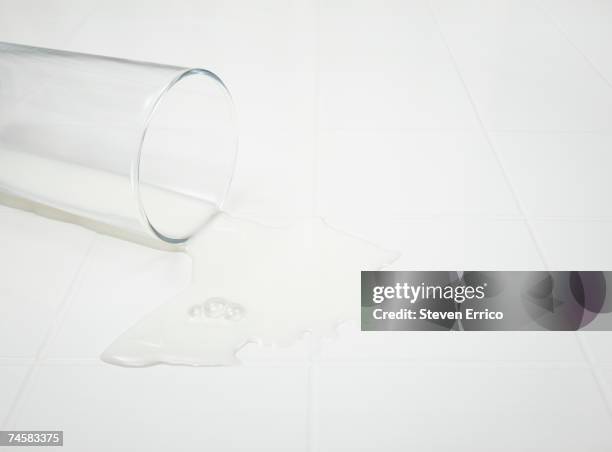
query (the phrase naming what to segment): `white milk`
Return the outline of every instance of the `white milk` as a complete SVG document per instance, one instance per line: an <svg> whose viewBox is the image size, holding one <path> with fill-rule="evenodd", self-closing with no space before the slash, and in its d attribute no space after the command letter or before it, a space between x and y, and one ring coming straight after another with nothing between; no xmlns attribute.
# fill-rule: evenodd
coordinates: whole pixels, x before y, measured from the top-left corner
<svg viewBox="0 0 612 452"><path fill-rule="evenodd" d="M127 235L140 234L142 240L146 241L145 230L141 222L140 207L128 177L59 160L53 160L33 154L0 149L0 190L32 201L40 206L57 209L74 215L86 217L85 221L78 220L79 223L97 229L104 228L100 225L87 224L90 219L116 230L114 235ZM140 183L140 193L152 224L157 225L162 224L165 229L175 231L178 235L188 237L217 212L216 206L201 199L154 186ZM44 215L49 214L44 210L30 208Z"/></svg>
<svg viewBox="0 0 612 452"><path fill-rule="evenodd" d="M331 228L321 219L311 219L286 228L273 228L220 213L187 245L187 252L193 257L194 267L193 285L183 293L136 324L113 343L101 356L106 362L128 366L143 366L161 363L196 365L229 365L237 362L235 354L241 347L250 342L288 346L308 330L316 339L332 334L338 323L344 320L360 318L360 270L377 270L397 259L397 254Z"/></svg>
<svg viewBox="0 0 612 452"><path fill-rule="evenodd" d="M110 363L128 366L141 366L163 363L195 365L228 365L236 362L235 353L248 342L283 345L290 344L307 331L320 338L332 333L338 322L360 317L360 270L377 270L392 262L398 255L336 230L319 219L306 220L286 228L274 228L221 213L214 214L210 204L154 187L143 187L152 210L167 213L166 219L191 224L204 217L209 218L205 227L187 243L186 250L194 262L192 285L184 292L140 321L115 341L101 357ZM77 223L102 232L149 244L138 232L140 227L134 215L136 201L130 185L120 176L34 155L3 150L0 154L0 187L32 201L16 200L5 194L0 195L0 201L57 219ZM94 222L97 212L105 212L99 222L111 221L111 226ZM184 212L194 212L194 218L185 218ZM79 215L86 211L91 219L85 220Z"/></svg>

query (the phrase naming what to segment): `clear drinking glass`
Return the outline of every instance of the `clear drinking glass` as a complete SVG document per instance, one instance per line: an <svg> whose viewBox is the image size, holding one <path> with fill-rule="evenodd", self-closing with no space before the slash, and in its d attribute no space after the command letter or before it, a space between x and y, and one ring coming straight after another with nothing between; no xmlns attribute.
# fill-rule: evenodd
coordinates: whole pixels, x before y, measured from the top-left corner
<svg viewBox="0 0 612 452"><path fill-rule="evenodd" d="M229 188L235 164L237 139L232 101L227 89L218 76L204 69L193 69L4 43L0 43L0 192L131 233L146 234L170 243L180 243L189 239L220 208Z"/></svg>

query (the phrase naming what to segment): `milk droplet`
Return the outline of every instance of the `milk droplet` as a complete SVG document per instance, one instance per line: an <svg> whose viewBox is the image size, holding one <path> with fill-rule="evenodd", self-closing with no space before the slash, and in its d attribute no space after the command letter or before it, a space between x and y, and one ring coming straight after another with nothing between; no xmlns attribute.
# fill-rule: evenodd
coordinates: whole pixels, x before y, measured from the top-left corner
<svg viewBox="0 0 612 452"><path fill-rule="evenodd" d="M192 306L191 306L188 311L188 316L192 319L196 319L201 318L203 313L203 309L201 305L197 304Z"/></svg>
<svg viewBox="0 0 612 452"><path fill-rule="evenodd" d="M222 298L217 297L213 297L205 301L204 306L204 311L206 315L211 318L218 318L224 315L226 311L227 307L227 302Z"/></svg>
<svg viewBox="0 0 612 452"><path fill-rule="evenodd" d="M224 317L227 320L236 321L240 320L244 317L245 313L244 309L240 304L232 303L227 306Z"/></svg>

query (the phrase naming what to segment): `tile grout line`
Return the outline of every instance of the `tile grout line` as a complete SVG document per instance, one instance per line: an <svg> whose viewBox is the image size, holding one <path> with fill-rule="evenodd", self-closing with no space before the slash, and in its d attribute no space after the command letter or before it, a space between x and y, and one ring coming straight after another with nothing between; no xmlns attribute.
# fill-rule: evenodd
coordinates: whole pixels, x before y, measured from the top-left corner
<svg viewBox="0 0 612 452"><path fill-rule="evenodd" d="M592 375L605 403L608 412L612 418L612 393L601 370L591 352L588 344L585 340L584 336L577 331L575 334L578 344L585 360L589 363ZM603 73L599 68L571 38L556 16L547 8L543 6L540 0L535 1L536 7L554 26L562 37L582 58L587 64L608 87L612 89L612 83Z"/></svg>
<svg viewBox="0 0 612 452"><path fill-rule="evenodd" d="M312 116L313 135L312 200L312 216L316 218L319 213L319 175L320 155L319 151L320 141L319 119L320 99L320 28L321 5L319 0L312 0L312 21L314 46L313 93L314 98ZM315 452L318 448L316 407L317 399L317 382L314 358L317 350L315 344L317 339L311 334L309 338L309 348L307 370L307 440L306 451Z"/></svg>
<svg viewBox="0 0 612 452"><path fill-rule="evenodd" d="M521 367L526 366L544 368L557 368L561 367L586 369L591 365L583 359L579 360L564 359L544 360L532 358L528 359L461 359L453 360L443 359L423 360L419 358L409 358L393 360L383 359L326 360L318 361L316 357L312 359L313 368L328 367L342 367L381 366L397 368L458 366L463 367ZM44 360L44 366L54 366L58 367L79 365L86 366L99 366L100 362L99 358L48 358ZM250 368L303 368L306 364L281 360L261 362L250 362L244 365ZM31 360L26 363L22 362L0 363L0 368L7 366L23 366L31 364ZM312 361L307 359L306 365ZM313 357L319 352L314 352ZM612 367L611 365L602 367Z"/></svg>
<svg viewBox="0 0 612 452"><path fill-rule="evenodd" d="M84 257L72 283L64 303L60 310L58 311L51 328L44 342L39 349L37 356L37 360L41 362L46 360L46 354L48 347L58 334L61 327L63 326L68 309L72 306L73 300L75 293L79 288L79 285L87 271L90 254L99 235L96 232L91 241Z"/></svg>
<svg viewBox="0 0 612 452"><path fill-rule="evenodd" d="M480 127L413 127L409 126L405 127L378 127L374 128L362 127L328 127L320 127L323 132L331 134L350 133L369 134L379 132L394 134L407 133L420 133L424 134L446 132L462 132L467 133L469 132L480 131ZM529 135L552 134L574 135L589 134L603 134L608 135L612 134L612 130L608 129L552 129L534 128L530 129L506 128L500 128L496 127L487 129L491 132L501 134L522 134Z"/></svg>
<svg viewBox="0 0 612 452"><path fill-rule="evenodd" d="M479 113L474 100L462 75L457 61L451 50L446 38L438 21L430 0L426 0L430 13L454 66L456 72L459 77L474 111L477 121L480 124L482 132L489 146L496 158L507 185L513 196L520 213L524 218L524 222L545 268L549 268L547 260L536 234L532 224L514 187L506 170L500 155L498 153ZM584 359L588 365L597 387L604 400L609 415L612 419L612 406L605 386L603 386L603 378L595 367L586 348L586 344L582 343L579 333L574 331L574 335ZM577 48L576 49L591 65L596 70L599 75L603 77L586 56ZM576 47L560 29L560 34L564 36L566 40ZM604 78L605 82L610 86L612 86L608 80Z"/></svg>
<svg viewBox="0 0 612 452"><path fill-rule="evenodd" d="M607 384L605 378L591 353L588 346L579 330L577 330L572 332L573 335L580 351L586 366L589 370L598 391L602 399L606 409L606 410L612 420L612 395L608 390Z"/></svg>
<svg viewBox="0 0 612 452"><path fill-rule="evenodd" d="M520 369L524 368L535 369L558 369L562 368L573 369L582 369L586 370L590 368L590 364L583 359L574 361L564 359L545 361L533 359L499 360L490 360L486 359L476 360L452 360L439 358L435 360L420 360L415 358L411 359L393 361L387 360L363 360L345 361L337 360L323 361L316 367L323 368L370 368L374 366L379 367L398 369L427 368L446 368L446 367L471 369L472 368L501 368Z"/></svg>
<svg viewBox="0 0 612 452"><path fill-rule="evenodd" d="M387 219L393 222L430 220L485 220L505 222L525 222L529 217L520 215L480 214L476 213L472 214L454 213L430 213L432 214L422 213L424 214L398 215L389 216ZM534 215L529 218L538 221L550 221L571 223L587 221L597 223L597 222L608 223L612 222L612 216L584 216ZM353 214L349 213L340 215L337 217L326 218L326 220L333 221L351 219L367 219L372 217L358 214Z"/></svg>
<svg viewBox="0 0 612 452"><path fill-rule="evenodd" d="M601 369L597 364L587 344L583 335L576 331L575 334L579 347L587 363L588 364L597 387L604 401L607 410L612 418L612 394L609 390L604 376Z"/></svg>
<svg viewBox="0 0 612 452"><path fill-rule="evenodd" d="M553 13L543 6L540 0L535 1L536 7L541 11L543 15L547 17L563 38L583 59L606 85L610 88L612 88L612 83L597 66L569 36L565 29L562 27L560 22Z"/></svg>
<svg viewBox="0 0 612 452"><path fill-rule="evenodd" d="M97 233L92 233L94 234L88 245L84 254L58 306L55 311L55 315L49 326L43 339L36 352L34 359L31 363L24 377L4 419L1 424L3 429L7 428L12 420L20 403L21 403L32 378L35 372L41 363L43 354L50 341L54 336L62 322L61 321L66 310L70 307L72 299L85 272L90 255L98 235Z"/></svg>
<svg viewBox="0 0 612 452"><path fill-rule="evenodd" d="M548 135L552 134L565 135L586 135L595 134L610 135L612 134L612 130L608 129L567 129L563 130L547 129L511 129L489 128L489 131L498 134L512 134L535 135Z"/></svg>
<svg viewBox="0 0 612 452"><path fill-rule="evenodd" d="M68 35L65 40L65 45L70 45L73 41L78 32L82 29L87 22L95 13L99 9L103 3L102 0L96 0L98 1L93 1L91 6L88 12L84 14L84 16Z"/></svg>
<svg viewBox="0 0 612 452"><path fill-rule="evenodd" d="M313 92L314 98L313 107L313 150L312 209L312 214L315 218L319 213L319 163L320 155L319 151L320 141L319 119L320 99L320 4L319 0L312 0L313 10L314 45Z"/></svg>
<svg viewBox="0 0 612 452"><path fill-rule="evenodd" d="M39 364L40 357L56 326L56 322L63 310L67 305L69 300L72 296L72 292L74 287L82 275L82 271L88 258L98 234L94 232L82 260L61 301L56 311L56 315L51 323L47 332L36 352L34 359L29 365L28 369L21 382L17 392L12 401L5 417L0 423L3 429L6 429L11 421L20 402L23 397L31 379L35 371ZM72 42L75 36L78 32L93 15L102 3L101 0L93 2L87 13L85 13L81 19L72 29L68 34L64 41L66 45Z"/></svg>
<svg viewBox="0 0 612 452"><path fill-rule="evenodd" d="M594 215L583 215L579 216L575 215L532 215L529 217L523 215L472 213L450 212L429 213L425 213L404 214L391 215L386 218L391 221L409 221L432 220L456 220L460 219L467 220L485 220L511 222L523 222L529 218L536 221L575 222L598 222L607 223L612 222L612 215L606 215L602 216ZM325 220L335 222L339 220L352 219L362 220L367 219L371 219L371 215L367 215L349 212L350 213L342 213L336 216L326 217ZM286 220L288 217L261 216L262 221L273 220ZM305 215L292 217L296 219L311 219L313 215Z"/></svg>
<svg viewBox="0 0 612 452"><path fill-rule="evenodd" d="M314 359L317 349L317 344L318 339L311 333L308 338L309 342L309 346L307 368L307 443L306 451L310 452L315 452L318 448L317 436L316 401L316 391L317 387L316 382L316 372Z"/></svg>
<svg viewBox="0 0 612 452"><path fill-rule="evenodd" d="M462 74L457 61L453 53L443 32L430 0L425 0L431 17L438 31L441 40L448 54L455 72L459 79L474 113L476 121L479 125L480 130L489 148L493 154L502 173L505 182L514 199L520 217L522 217L525 225L536 249L537 253L545 267L547 267L545 256L534 232L533 226L529 220L524 207L513 184L512 183L501 158L494 145L490 135L482 119L472 95Z"/></svg>

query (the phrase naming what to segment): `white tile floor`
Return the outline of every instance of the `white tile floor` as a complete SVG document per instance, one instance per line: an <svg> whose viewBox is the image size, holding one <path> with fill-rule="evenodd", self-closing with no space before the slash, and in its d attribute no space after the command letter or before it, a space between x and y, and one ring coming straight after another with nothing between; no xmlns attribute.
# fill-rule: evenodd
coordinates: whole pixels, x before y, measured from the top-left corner
<svg viewBox="0 0 612 452"><path fill-rule="evenodd" d="M56 365L40 365L31 377L28 388L14 417L9 424L10 428L61 429L70 432L66 438L64 449L85 451L94 450L142 451L157 450L191 451L196 450L242 450L275 451L304 450L307 443L307 371L301 367L207 368L155 367L137 371L96 363L92 364Z"/></svg>
<svg viewBox="0 0 612 452"><path fill-rule="evenodd" d="M519 216L519 211L496 160L481 133L477 131L443 131L375 132L340 132L320 134L320 153L318 175L319 213L327 218L342 215L358 215L380 219L380 223L395 219L445 214L464 215L486 215L506 217Z"/></svg>
<svg viewBox="0 0 612 452"><path fill-rule="evenodd" d="M610 155L612 151L612 0L406 0L377 1L265 0L86 1L58 0L43 2L0 0L0 40L215 69L228 83L238 107L242 131L241 155L228 207L234 212L283 221L298 216L321 215L347 230L403 252L396 269L612 269ZM181 289L189 279L190 261L183 255L157 251L0 206L0 427L66 430L65 451L141 450L426 451L461 450L610 451L612 442L612 333L361 333L353 323L340 328L337 339L317 346L305 340L285 350L250 346L241 353L245 366L234 368L157 367L146 369L121 369L101 363L97 357L117 334Z"/></svg>
<svg viewBox="0 0 612 452"><path fill-rule="evenodd" d="M592 380L589 368L566 365L548 366L484 366L430 365L422 364L406 366L321 366L315 371L318 382L318 402L314 412L319 421L316 433L316 447L322 451L339 451L401 450L399 445L416 450L533 450L606 450L610 448L609 427L609 412Z"/></svg>

